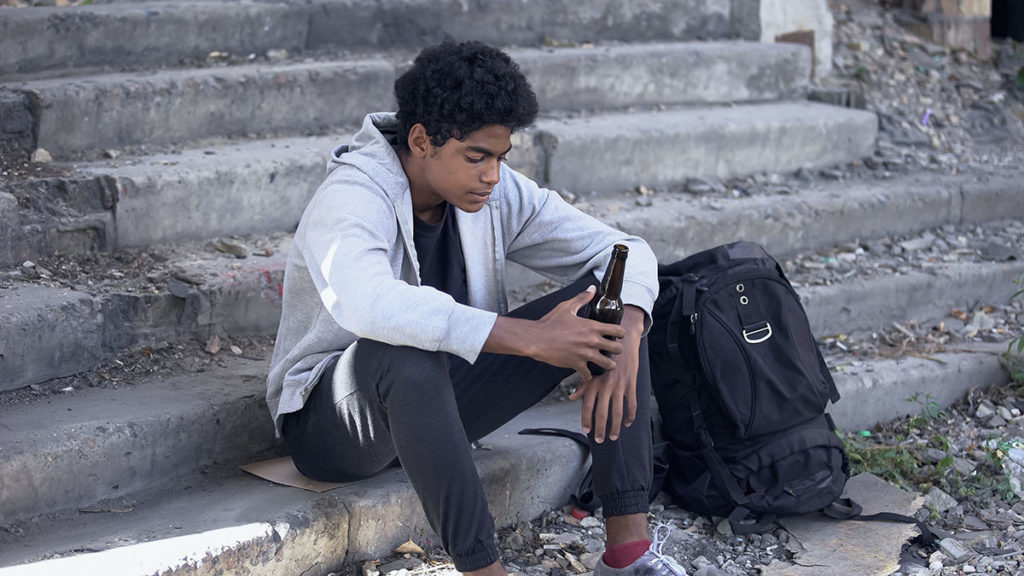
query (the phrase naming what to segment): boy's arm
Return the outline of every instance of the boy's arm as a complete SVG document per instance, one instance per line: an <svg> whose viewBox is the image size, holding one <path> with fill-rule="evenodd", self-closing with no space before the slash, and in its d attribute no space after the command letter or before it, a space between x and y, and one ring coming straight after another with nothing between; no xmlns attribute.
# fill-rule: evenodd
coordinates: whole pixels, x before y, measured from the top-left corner
<svg viewBox="0 0 1024 576"><path fill-rule="evenodd" d="M497 319L483 347L485 352L526 356L551 365L574 369L580 374L583 382L570 398L582 398L582 427L587 434L593 428L595 441L599 443L606 437L616 441L622 425L630 426L636 417L636 381L639 363L639 346L644 330L645 311L635 306L626 306L622 325L607 324L575 316L576 312L593 297L594 286L576 296L559 304L541 319L536 321L502 316ZM593 378L587 366L588 361L607 370L604 374ZM609 424L593 426L593 422ZM603 355L602 351L608 352L611 357Z"/></svg>

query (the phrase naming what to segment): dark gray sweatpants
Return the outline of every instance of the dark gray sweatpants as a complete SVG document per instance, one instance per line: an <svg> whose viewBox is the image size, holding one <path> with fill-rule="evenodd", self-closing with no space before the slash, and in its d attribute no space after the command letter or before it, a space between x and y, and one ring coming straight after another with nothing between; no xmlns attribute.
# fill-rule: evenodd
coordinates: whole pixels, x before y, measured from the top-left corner
<svg viewBox="0 0 1024 576"><path fill-rule="evenodd" d="M321 377L302 410L284 417L283 435L298 469L311 478L326 481L343 481L368 477L388 467L397 457L421 500L427 519L459 571L466 572L486 567L499 559L494 539L494 525L471 454L470 442L482 438L547 396L571 371L523 357L482 353L473 365L456 356L360 339ZM621 431L618 441L592 442L593 485L606 517L647 512L652 470L651 430L646 418L649 409L650 378L645 337L642 344L637 389L637 423ZM578 294L596 279L590 277L514 310L508 315L538 320L560 302Z"/></svg>

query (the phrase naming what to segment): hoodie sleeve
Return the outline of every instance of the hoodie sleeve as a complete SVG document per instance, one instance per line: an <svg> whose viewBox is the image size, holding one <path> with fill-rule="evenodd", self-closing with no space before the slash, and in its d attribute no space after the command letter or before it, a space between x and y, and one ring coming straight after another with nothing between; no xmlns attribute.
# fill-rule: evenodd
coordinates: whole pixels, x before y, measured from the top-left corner
<svg viewBox="0 0 1024 576"><path fill-rule="evenodd" d="M611 257L613 244L624 243L629 249L622 294L623 303L640 307L645 313L645 328L649 328L651 311L659 290L656 257L647 243L641 238L615 229L571 206L554 191L538 187L535 182L506 167L501 177L512 187L504 196L508 199L513 229L505 235L511 239L507 248L508 258L562 284L567 284L589 273L601 278Z"/></svg>
<svg viewBox="0 0 1024 576"><path fill-rule="evenodd" d="M311 202L296 234L296 246L301 252L323 305L337 324L358 337L433 351L447 351L474 363L496 320L496 314L456 303L452 297L431 287L413 285L400 278L412 275L412 263L402 256L404 249L392 201L357 179L331 177Z"/></svg>

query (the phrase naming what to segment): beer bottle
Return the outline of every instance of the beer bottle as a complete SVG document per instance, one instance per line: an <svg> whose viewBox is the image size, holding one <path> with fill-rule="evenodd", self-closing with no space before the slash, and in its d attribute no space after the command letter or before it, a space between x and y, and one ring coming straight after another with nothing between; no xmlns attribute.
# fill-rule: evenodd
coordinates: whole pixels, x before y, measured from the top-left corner
<svg viewBox="0 0 1024 576"><path fill-rule="evenodd" d="M613 248L612 256L604 275L593 297L583 310L582 316L586 318L612 324L621 324L624 308L621 298L625 264L628 254L628 246L621 244L616 244ZM588 367L594 376L604 373L604 369L594 364L590 363Z"/></svg>

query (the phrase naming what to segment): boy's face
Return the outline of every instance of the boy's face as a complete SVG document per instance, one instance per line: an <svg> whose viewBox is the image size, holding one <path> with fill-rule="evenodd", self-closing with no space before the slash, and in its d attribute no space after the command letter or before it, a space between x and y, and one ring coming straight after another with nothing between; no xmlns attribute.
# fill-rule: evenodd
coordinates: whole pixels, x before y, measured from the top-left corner
<svg viewBox="0 0 1024 576"><path fill-rule="evenodd" d="M477 212L482 208L500 178L500 166L511 148L511 131L508 127L497 125L488 125L470 134L462 141L451 137L441 148L430 145L430 150L425 159L423 175L423 191L439 204L444 200L466 212Z"/></svg>

